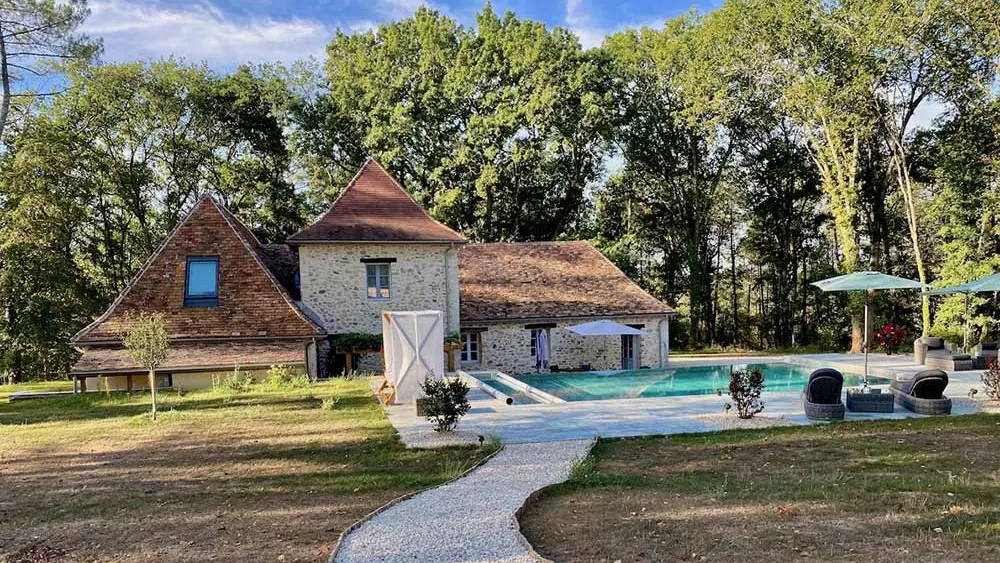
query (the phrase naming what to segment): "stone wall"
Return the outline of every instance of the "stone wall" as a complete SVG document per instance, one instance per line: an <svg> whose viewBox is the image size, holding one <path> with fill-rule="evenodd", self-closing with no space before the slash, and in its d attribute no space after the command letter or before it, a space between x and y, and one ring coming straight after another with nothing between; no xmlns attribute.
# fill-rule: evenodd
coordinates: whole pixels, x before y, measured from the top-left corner
<svg viewBox="0 0 1000 563"><path fill-rule="evenodd" d="M472 325L468 323L462 329L485 328L480 334L480 362L472 364L462 363L462 369L494 369L512 374L534 371L535 363L530 347L530 329L525 328L528 323L512 323ZM582 321L556 322L556 327L549 329L550 355L550 364L568 368L589 364L593 370L621 369L621 336L593 337L582 337L564 328ZM662 317L625 317L610 319L623 324L632 325L644 324L637 352L638 366L659 367L668 357L666 318Z"/></svg>
<svg viewBox="0 0 1000 563"><path fill-rule="evenodd" d="M328 333L335 334L354 332L381 333L381 311L397 311L438 310L444 312L446 333L457 331L459 323L459 304L457 251L455 245L435 244L394 244L390 243L356 244L304 244L299 247L299 258L302 301L313 311L320 316ZM387 300L371 300L367 299L365 258L396 258L390 265L390 286L391 298Z"/></svg>

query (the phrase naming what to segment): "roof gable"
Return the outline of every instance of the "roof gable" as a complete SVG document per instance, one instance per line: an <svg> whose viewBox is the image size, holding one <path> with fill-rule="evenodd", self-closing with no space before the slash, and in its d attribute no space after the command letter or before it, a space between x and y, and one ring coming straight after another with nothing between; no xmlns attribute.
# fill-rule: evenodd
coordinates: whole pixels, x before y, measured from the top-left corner
<svg viewBox="0 0 1000 563"><path fill-rule="evenodd" d="M133 311L156 311L164 314L169 337L174 338L212 338L298 336L320 335L324 332L297 307L285 288L279 283L262 258L263 249L257 238L225 208L206 196L201 199L147 261L126 289L121 293L104 314L72 338L74 343L83 344L117 340L127 314ZM184 299L187 258L193 256L219 256L219 305L214 307L184 307Z"/></svg>
<svg viewBox="0 0 1000 563"><path fill-rule="evenodd" d="M515 243L493 243L464 245L459 251L460 309L462 322L504 320L634 316L672 314L673 310L638 286L588 242L572 241L567 242Z"/></svg>
<svg viewBox="0 0 1000 563"><path fill-rule="evenodd" d="M430 242L463 243L466 239L450 228L432 218L399 184L383 167L370 158L363 166L328 210L311 225L288 238L290 244L317 242Z"/></svg>

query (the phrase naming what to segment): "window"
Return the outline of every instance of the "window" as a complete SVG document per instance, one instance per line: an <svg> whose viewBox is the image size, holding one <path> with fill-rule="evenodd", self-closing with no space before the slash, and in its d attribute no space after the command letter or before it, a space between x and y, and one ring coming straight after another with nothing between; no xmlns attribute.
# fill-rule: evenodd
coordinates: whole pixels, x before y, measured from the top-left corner
<svg viewBox="0 0 1000 563"><path fill-rule="evenodd" d="M371 300L386 300L390 299L390 264L386 263L378 264L366 264L367 294L367 298Z"/></svg>
<svg viewBox="0 0 1000 563"><path fill-rule="evenodd" d="M188 257L187 262L184 302L185 307L207 307L218 306L218 279L219 257Z"/></svg>
<svg viewBox="0 0 1000 563"><path fill-rule="evenodd" d="M480 337L480 332L461 332L461 340L462 348L460 354L460 363L479 363Z"/></svg>
<svg viewBox="0 0 1000 563"><path fill-rule="evenodd" d="M539 332L544 329L532 329L530 332L530 354L533 359L537 356L537 348L538 336Z"/></svg>

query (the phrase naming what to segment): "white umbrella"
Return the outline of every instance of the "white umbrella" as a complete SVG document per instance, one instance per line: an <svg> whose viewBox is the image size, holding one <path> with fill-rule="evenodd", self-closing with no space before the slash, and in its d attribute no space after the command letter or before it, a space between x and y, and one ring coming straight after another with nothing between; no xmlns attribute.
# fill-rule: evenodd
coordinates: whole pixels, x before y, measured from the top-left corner
<svg viewBox="0 0 1000 563"><path fill-rule="evenodd" d="M546 330L539 330L537 335L536 350L536 366L540 368L547 368L549 361L549 350L547 332Z"/></svg>
<svg viewBox="0 0 1000 563"><path fill-rule="evenodd" d="M642 331L610 320L600 320L567 327L568 330L582 336L603 336L628 335L643 335ZM607 343L605 340L605 348L607 348Z"/></svg>
<svg viewBox="0 0 1000 563"><path fill-rule="evenodd" d="M643 331L609 320L600 320L567 327L566 329L582 336L601 336L624 335L641 335Z"/></svg>

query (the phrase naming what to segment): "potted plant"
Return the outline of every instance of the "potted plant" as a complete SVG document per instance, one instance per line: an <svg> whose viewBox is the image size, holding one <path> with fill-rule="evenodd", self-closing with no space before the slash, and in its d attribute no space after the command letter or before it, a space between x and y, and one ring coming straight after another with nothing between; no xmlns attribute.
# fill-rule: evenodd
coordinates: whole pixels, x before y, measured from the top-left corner
<svg viewBox="0 0 1000 563"><path fill-rule="evenodd" d="M896 326L893 322L888 322L876 332L876 339L879 345L886 351L887 355L891 355L897 352L901 343L905 340L907 335L904 328Z"/></svg>

